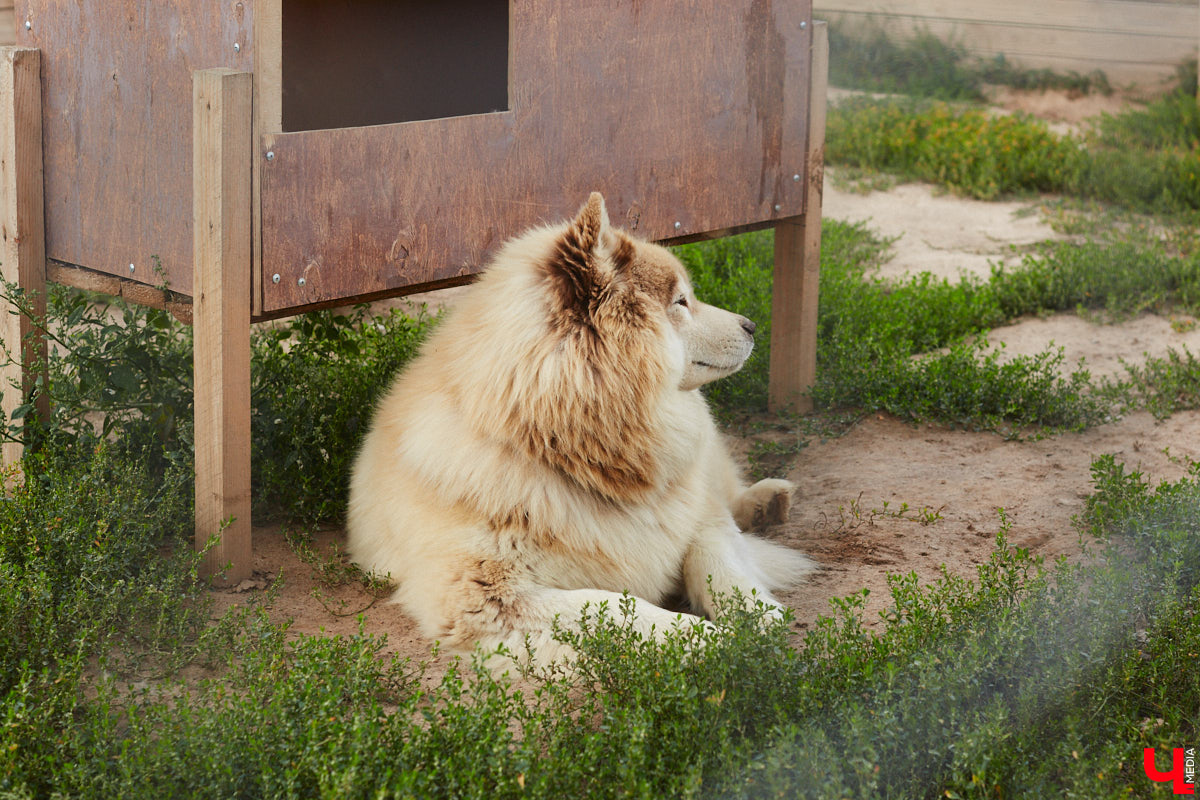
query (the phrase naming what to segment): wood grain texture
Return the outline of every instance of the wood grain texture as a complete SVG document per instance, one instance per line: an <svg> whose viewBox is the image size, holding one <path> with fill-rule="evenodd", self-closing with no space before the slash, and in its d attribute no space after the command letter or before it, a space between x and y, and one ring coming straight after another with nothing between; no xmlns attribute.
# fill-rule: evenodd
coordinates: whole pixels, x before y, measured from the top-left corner
<svg viewBox="0 0 1200 800"><path fill-rule="evenodd" d="M0 273L6 281L25 291L32 301L34 313L39 316L45 312L45 236L43 219L41 113L39 70L40 54L35 50L4 46L0 51ZM0 368L0 414L0 424L7 425L15 409L24 404L38 376L30 365L45 363L46 345L29 317L12 313L12 308L0 308L0 338L6 350L20 361ZM0 462L6 465L18 463L24 450L19 442L4 442L0 454ZM34 412L46 419L50 414L44 395Z"/></svg>
<svg viewBox="0 0 1200 800"><path fill-rule="evenodd" d="M233 585L251 575L250 479L250 272L252 260L251 221L252 74L216 69L196 72L194 87L194 218L193 222L195 263L194 348L196 495L196 545L198 550L232 518L232 522L221 534L221 542L206 555L203 570L208 576L229 565L221 580Z"/></svg>
<svg viewBox="0 0 1200 800"><path fill-rule="evenodd" d="M22 0L16 3L18 43L42 50L42 71L47 252L54 259L150 284L161 281L154 271L154 256L160 257L170 289L191 295L192 247L191 114L192 70L220 66L252 70L254 0L174 0L165 3L140 0Z"/></svg>
<svg viewBox="0 0 1200 800"><path fill-rule="evenodd" d="M791 409L799 413L807 413L814 407L809 391L815 382L818 323L818 300L824 160L824 142L829 49L827 27L823 21L815 24L811 61L811 81L808 129L808 166L804 181L805 214L782 221L775 229L775 257L772 302L771 356L769 368L768 403L772 410Z"/></svg>
<svg viewBox="0 0 1200 800"><path fill-rule="evenodd" d="M992 57L1003 54L1006 59L1020 66L1086 73L1100 68L1114 84L1133 82L1151 85L1174 76L1178 62L1195 55L1200 9L1197 3L1153 2L1130 0L1011 0L1005 3L977 0L815 0L814 13L832 20L844 30L856 23L866 23L903 38L923 30L961 45L974 55Z"/></svg>
<svg viewBox="0 0 1200 800"><path fill-rule="evenodd" d="M531 224L558 220L574 212L592 189L604 192L614 221L650 239L684 238L803 214L804 182L792 178L807 173L805 129L808 91L811 0L733 0L699 5L681 0L625 0L601 4L514 0L511 9L510 111L499 113L368 127L265 135L260 149L275 153L262 167L263 310L269 314L336 301L416 290L427 284L461 279L477 271L494 247Z"/></svg>

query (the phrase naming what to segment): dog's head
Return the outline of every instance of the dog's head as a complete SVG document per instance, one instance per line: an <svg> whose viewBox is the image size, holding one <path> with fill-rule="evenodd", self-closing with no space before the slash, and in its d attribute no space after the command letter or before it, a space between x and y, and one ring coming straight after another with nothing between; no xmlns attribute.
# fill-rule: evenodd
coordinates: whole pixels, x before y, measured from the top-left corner
<svg viewBox="0 0 1200 800"><path fill-rule="evenodd" d="M530 231L506 244L432 345L446 359L461 360L464 370L445 370L457 384L453 392L474 425L602 495L613 499L638 497L686 465L691 454L677 418L679 394L738 370L752 349L753 324L741 316L698 302L683 266L667 249L642 241L610 225L602 196L593 193L572 221Z"/></svg>
<svg viewBox="0 0 1200 800"><path fill-rule="evenodd" d="M655 329L666 349L665 368L679 389L690 390L739 370L753 349L754 323L745 317L698 301L684 267L668 249L633 237L610 225L602 195L594 192L574 219L559 233L552 255L543 265L551 285L555 325L564 331L584 331L598 337L626 339L635 331Z"/></svg>

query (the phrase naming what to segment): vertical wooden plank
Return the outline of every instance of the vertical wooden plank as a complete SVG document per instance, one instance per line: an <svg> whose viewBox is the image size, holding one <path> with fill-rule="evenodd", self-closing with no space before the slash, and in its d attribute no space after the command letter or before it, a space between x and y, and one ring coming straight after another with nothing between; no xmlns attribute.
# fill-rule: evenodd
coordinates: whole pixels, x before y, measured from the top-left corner
<svg viewBox="0 0 1200 800"><path fill-rule="evenodd" d="M262 224L261 182L264 153L260 145L264 133L279 133L282 129L282 0L259 0L256 8L254 58L254 126L252 138L253 180L252 212L253 216L253 258L251 310L254 315L261 315L263 310Z"/></svg>
<svg viewBox="0 0 1200 800"><path fill-rule="evenodd" d="M0 270L5 280L28 292L36 315L44 315L46 264L43 189L40 72L40 53L36 49L5 47L0 49L0 216ZM16 408L23 404L37 376L29 369L30 365L44 362L46 351L45 339L35 336L33 320L6 307L0 310L0 336L9 353L22 361L0 368L3 424L7 424ZM23 453L20 442L3 442L2 463L7 465L19 462ZM48 403L43 395L35 412L48 418Z"/></svg>
<svg viewBox="0 0 1200 800"><path fill-rule="evenodd" d="M812 399L807 393L815 381L824 150L828 49L827 23L814 22L810 69L810 101L808 123L804 215L781 220L775 227L775 257L772 308L771 361L769 371L768 402L772 410L791 409L803 414L812 410Z"/></svg>
<svg viewBox="0 0 1200 800"><path fill-rule="evenodd" d="M196 473L196 546L201 548L229 519L219 544L210 551L203 566L204 574L214 575L228 565L220 580L235 585L252 573L250 513L250 288L252 257L251 218L252 74L221 68L193 73L193 150L194 342Z"/></svg>

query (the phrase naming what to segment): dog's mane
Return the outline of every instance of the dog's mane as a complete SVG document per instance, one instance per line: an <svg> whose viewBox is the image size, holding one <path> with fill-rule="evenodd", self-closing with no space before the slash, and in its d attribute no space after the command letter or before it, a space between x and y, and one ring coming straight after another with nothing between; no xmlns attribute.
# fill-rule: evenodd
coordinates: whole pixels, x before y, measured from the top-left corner
<svg viewBox="0 0 1200 800"><path fill-rule="evenodd" d="M657 417L667 372L658 326L645 293L638 290L633 268L638 244L629 234L609 227L601 198L594 194L576 218L558 235L547 259L540 265L547 288L547 313L551 332L546 349L538 355L539 393L514 399L509 421L526 454L559 470L577 483L606 497L622 500L641 495L656 483L661 432Z"/></svg>

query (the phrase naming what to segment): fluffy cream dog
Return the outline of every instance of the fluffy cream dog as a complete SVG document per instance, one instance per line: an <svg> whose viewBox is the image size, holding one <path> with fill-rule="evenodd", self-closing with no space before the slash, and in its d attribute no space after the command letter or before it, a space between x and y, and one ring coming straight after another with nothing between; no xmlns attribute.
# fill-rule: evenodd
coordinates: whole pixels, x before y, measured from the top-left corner
<svg viewBox="0 0 1200 800"><path fill-rule="evenodd" d="M348 523L350 556L363 568L390 576L399 585L393 597L418 621L424 634L456 648L508 646L519 653L528 637L540 662L568 655L550 634L555 619L568 626L606 600L614 612L624 591L636 597L635 624L645 632L666 630L680 618L659 606L669 597L684 596L694 611L714 616L713 594L739 589L778 607L769 590L795 583L812 565L802 554L741 533L756 521L781 520L786 516L792 484L774 479L743 486L698 387L739 370L752 349L754 322L697 301L684 268L669 251L610 227L602 197L593 193L573 222L533 230L507 243L383 399L353 470Z"/></svg>

